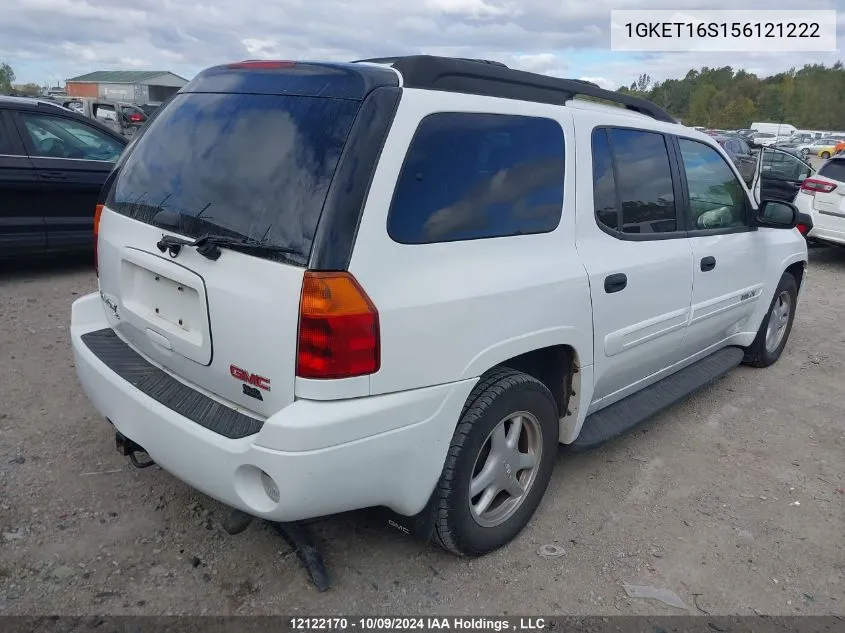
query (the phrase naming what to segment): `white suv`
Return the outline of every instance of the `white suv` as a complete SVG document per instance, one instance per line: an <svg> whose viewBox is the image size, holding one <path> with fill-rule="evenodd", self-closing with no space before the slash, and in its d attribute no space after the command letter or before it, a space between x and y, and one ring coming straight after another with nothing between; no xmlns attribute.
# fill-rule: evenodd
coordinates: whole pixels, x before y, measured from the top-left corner
<svg viewBox="0 0 845 633"><path fill-rule="evenodd" d="M813 226L806 237L810 240L845 246L845 154L840 154L823 163L817 173L803 181L794 201L799 210L811 217Z"/></svg>
<svg viewBox="0 0 845 633"><path fill-rule="evenodd" d="M730 159L710 137L678 124L655 105L582 82L537 75L477 61L422 56L347 63L243 62L204 70L154 116L115 167L97 211L99 291L73 303L71 332L78 376L90 400L132 449L141 447L165 470L223 503L267 520L287 522L366 507L388 508L395 526L434 539L454 553L480 556L515 538L538 507L562 445L593 447L635 425L741 363L765 367L778 360L790 332L807 261L806 244L796 229L797 211L789 202L755 202ZM577 96L613 101L624 107L596 103Z"/></svg>

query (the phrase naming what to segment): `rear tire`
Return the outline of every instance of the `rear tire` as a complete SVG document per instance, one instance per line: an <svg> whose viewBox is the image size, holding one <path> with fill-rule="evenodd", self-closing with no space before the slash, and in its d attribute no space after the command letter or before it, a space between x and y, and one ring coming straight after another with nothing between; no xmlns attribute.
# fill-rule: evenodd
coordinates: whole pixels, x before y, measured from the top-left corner
<svg viewBox="0 0 845 633"><path fill-rule="evenodd" d="M830 157L830 153L826 151L824 151L823 153L822 151L821 157L824 159L829 159Z"/></svg>
<svg viewBox="0 0 845 633"><path fill-rule="evenodd" d="M788 273L784 273L778 285L766 315L761 324L754 342L747 348L743 362L753 367L762 368L770 366L779 359L790 335L797 305L798 286L795 277Z"/></svg>
<svg viewBox="0 0 845 633"><path fill-rule="evenodd" d="M434 493L435 513L434 542L458 556L476 557L498 549L516 537L533 516L549 483L558 452L559 434L558 413L554 398L545 385L529 375L503 367L483 376L468 398L450 445L442 474Z"/></svg>

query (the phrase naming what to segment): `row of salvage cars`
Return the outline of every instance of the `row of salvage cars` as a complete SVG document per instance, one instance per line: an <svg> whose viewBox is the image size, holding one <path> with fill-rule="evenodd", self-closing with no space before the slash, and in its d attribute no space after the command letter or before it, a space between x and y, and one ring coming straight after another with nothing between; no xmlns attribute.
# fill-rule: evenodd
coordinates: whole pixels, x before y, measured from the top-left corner
<svg viewBox="0 0 845 633"><path fill-rule="evenodd" d="M764 197L778 199L794 203L798 209L810 221L798 226L809 242L845 246L845 152L840 152L827 159L816 169L797 152L775 147L762 147L756 157L763 165L749 186Z"/></svg>
<svg viewBox="0 0 845 633"><path fill-rule="evenodd" d="M162 104L157 102L142 105L123 102L82 97L65 97L57 102L63 106L85 116L96 120L130 140Z"/></svg>

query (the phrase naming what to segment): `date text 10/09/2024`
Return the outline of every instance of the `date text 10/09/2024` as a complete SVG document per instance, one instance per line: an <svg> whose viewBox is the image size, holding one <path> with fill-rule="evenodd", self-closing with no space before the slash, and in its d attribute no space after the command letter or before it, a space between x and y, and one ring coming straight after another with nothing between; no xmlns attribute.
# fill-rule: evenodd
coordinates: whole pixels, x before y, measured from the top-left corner
<svg viewBox="0 0 845 633"><path fill-rule="evenodd" d="M540 631L546 628L547 621L543 618L529 617L495 618L451 616L447 617L426 616L421 617L292 617L287 621L293 631L414 631L446 630L467 631Z"/></svg>

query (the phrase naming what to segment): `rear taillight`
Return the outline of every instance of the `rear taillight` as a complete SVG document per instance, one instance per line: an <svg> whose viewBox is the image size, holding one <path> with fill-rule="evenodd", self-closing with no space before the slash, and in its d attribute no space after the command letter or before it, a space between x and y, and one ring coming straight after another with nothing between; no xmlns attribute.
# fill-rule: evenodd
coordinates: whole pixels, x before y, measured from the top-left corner
<svg viewBox="0 0 845 633"><path fill-rule="evenodd" d="M809 226L803 223L800 223L796 225L796 227L802 236L806 236L809 231Z"/></svg>
<svg viewBox="0 0 845 633"><path fill-rule="evenodd" d="M94 258L95 273L98 275L98 245L99 225L101 216L104 206L103 204L97 204L95 208L93 223Z"/></svg>
<svg viewBox="0 0 845 633"><path fill-rule="evenodd" d="M306 271L303 281L299 317L296 373L298 377L317 379L338 379L371 374L379 370L380 363L380 338L378 313L372 302L352 275L342 272L322 272Z"/></svg>
<svg viewBox="0 0 845 633"><path fill-rule="evenodd" d="M128 116L130 122L143 122L145 118L143 115L137 113L133 113Z"/></svg>
<svg viewBox="0 0 845 633"><path fill-rule="evenodd" d="M836 184L812 178L806 178L801 185L801 191L809 194L822 193L829 193L835 190L837 186Z"/></svg>

